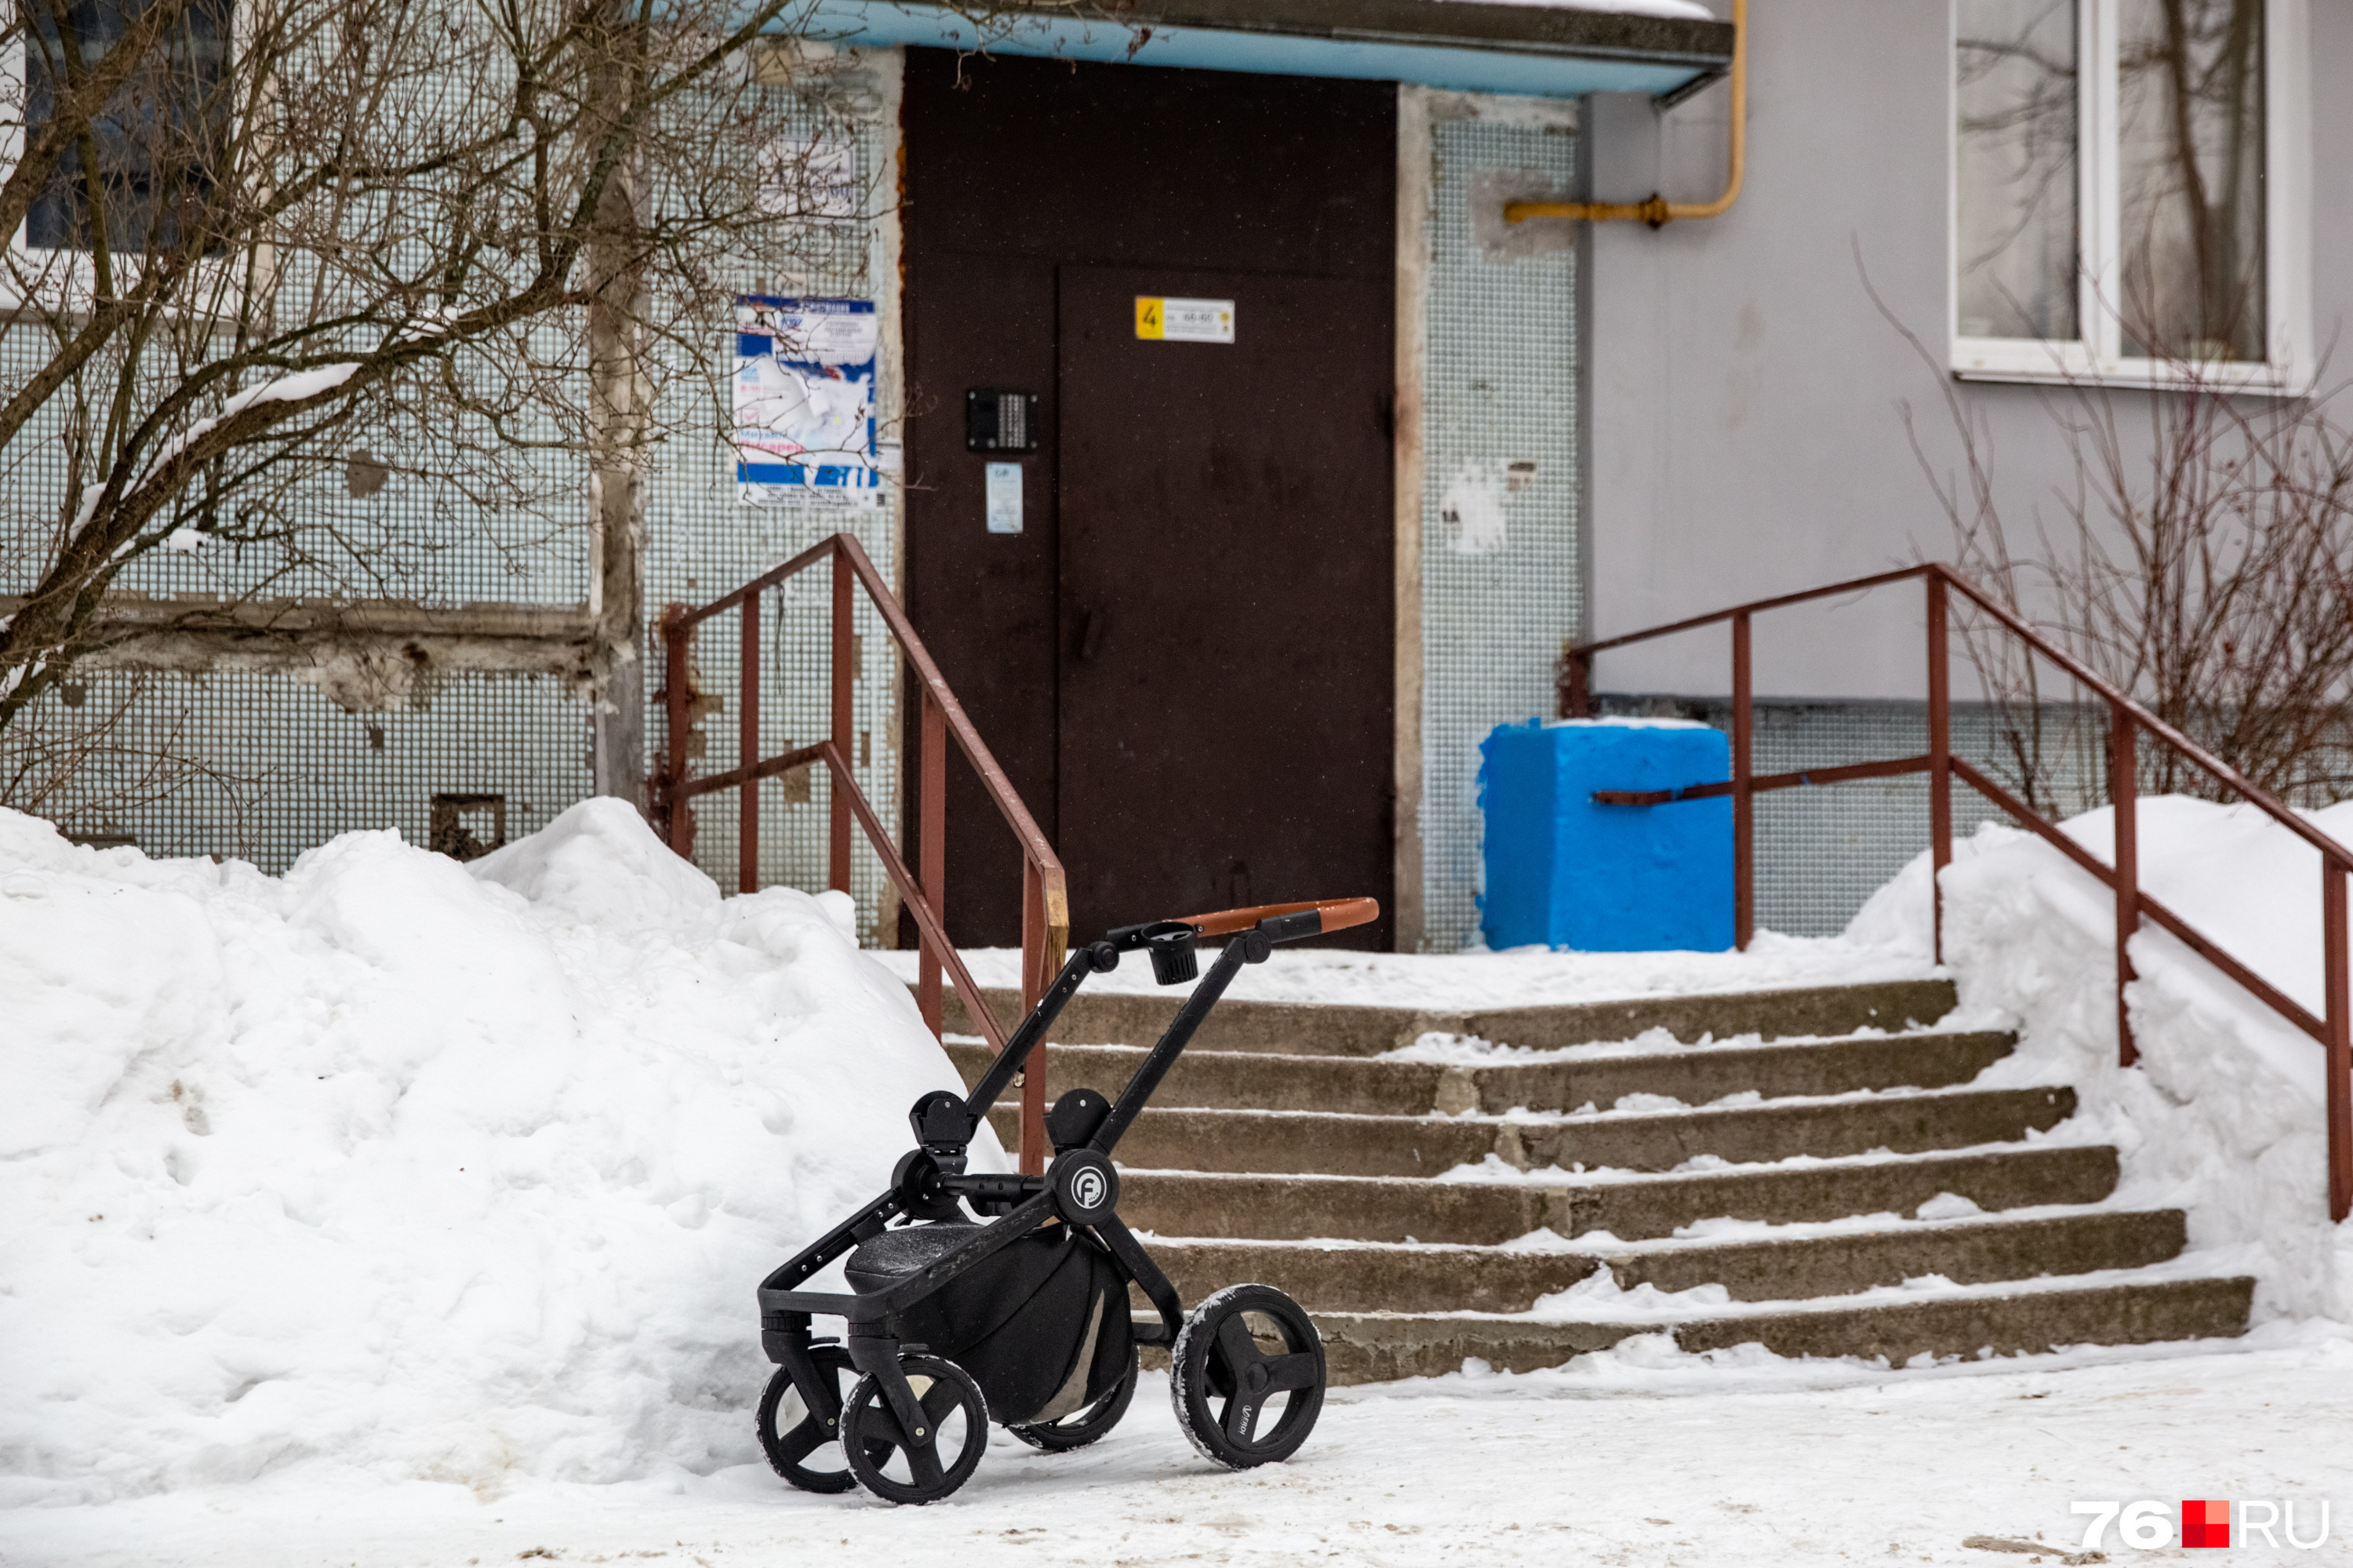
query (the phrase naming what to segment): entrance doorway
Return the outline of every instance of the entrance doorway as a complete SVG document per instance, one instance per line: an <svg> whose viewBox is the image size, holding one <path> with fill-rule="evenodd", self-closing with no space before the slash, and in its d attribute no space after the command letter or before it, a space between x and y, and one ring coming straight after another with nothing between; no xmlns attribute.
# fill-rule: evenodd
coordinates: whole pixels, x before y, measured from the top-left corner
<svg viewBox="0 0 2353 1568"><path fill-rule="evenodd" d="M1369 892L1391 904L1394 614L1392 491L1395 89L1376 84L910 53L906 105L910 419L907 566L911 614L1070 872L1073 937L1145 918L1240 904ZM1018 860L976 783L951 768L947 872L951 932L959 944L1018 940ZM1142 335L1139 300L1204 300L1231 306L1230 342ZM966 413L974 392L1035 397L1034 433L974 451ZM997 463L1018 471L1018 533L1009 531L1008 484ZM1363 946L1389 946L1388 918L1352 936Z"/></svg>

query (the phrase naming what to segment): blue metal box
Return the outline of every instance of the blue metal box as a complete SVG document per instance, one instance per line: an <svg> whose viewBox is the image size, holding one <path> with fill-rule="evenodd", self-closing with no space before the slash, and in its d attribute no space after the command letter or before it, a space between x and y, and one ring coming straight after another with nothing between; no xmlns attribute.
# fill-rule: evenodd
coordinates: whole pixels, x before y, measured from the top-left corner
<svg viewBox="0 0 2353 1568"><path fill-rule="evenodd" d="M1482 930L1492 949L1535 945L1587 951L1723 950L1733 946L1732 816L1728 796L1644 806L1595 804L1595 790L1670 790L1729 778L1729 738L1719 729L1683 721L1602 720L1499 726L1482 744L1480 798L1484 815Z"/></svg>

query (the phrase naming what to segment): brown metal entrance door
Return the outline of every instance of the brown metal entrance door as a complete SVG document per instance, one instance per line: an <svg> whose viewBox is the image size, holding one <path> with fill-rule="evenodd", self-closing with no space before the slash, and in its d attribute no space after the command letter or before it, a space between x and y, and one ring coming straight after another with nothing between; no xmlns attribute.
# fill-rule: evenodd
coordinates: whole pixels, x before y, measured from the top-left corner
<svg viewBox="0 0 2353 1568"><path fill-rule="evenodd" d="M1058 288L1059 735L1056 753L1058 852L1069 871L1074 938L1122 923L1232 905L1370 893L1383 901L1382 922L1350 934L1360 947L1389 947L1394 674L1390 287L1366 280L1062 265ZM1149 341L1137 334L1139 297L1232 301L1234 342Z"/></svg>
<svg viewBox="0 0 2353 1568"><path fill-rule="evenodd" d="M1072 876L1073 933L1231 902L1390 891L1394 536L1388 408L1394 378L1396 87L1388 84L913 51L907 53L904 109L909 418L905 571L911 616ZM951 934L966 945L1018 941L1018 857L987 799L957 763L950 766L945 880ZM1020 532L989 532L985 475L996 454L968 448L966 395L989 389L1036 394L1038 446L1018 459L1024 495ZM1232 344L1137 340L1136 295L1233 299L1239 313ZM1341 938L1388 945L1387 921Z"/></svg>

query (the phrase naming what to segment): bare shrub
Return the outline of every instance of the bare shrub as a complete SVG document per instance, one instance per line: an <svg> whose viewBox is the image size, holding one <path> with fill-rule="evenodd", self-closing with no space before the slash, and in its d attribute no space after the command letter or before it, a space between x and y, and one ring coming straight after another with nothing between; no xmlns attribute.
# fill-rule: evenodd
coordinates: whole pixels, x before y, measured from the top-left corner
<svg viewBox="0 0 2353 1568"><path fill-rule="evenodd" d="M134 673L116 679L102 694L79 679L57 682L36 715L11 730L0 750L0 806L55 818L69 836L100 843L119 836L121 821L154 802L200 790L211 791L227 818L241 824L248 797L259 780L224 767L192 730L190 708L149 703L153 688L166 677Z"/></svg>
<svg viewBox="0 0 2353 1568"><path fill-rule="evenodd" d="M2337 798L2353 782L2353 435L2328 412L2332 392L2280 399L2234 391L2207 361L2175 360L2163 366L2171 388L2150 393L2073 382L2039 394L2066 453L2059 479L2037 503L2024 551L1998 498L1994 440L1986 412L1947 379L1943 397L1962 458L1957 471L1941 470L1924 446L1908 404L1901 409L1911 445L1952 528L1954 565L2061 648L2269 791L2306 800ZM2015 638L1963 613L1958 627L1987 689L2029 803L2049 809L2060 776L2096 776L2101 719L2082 710L2073 682L2053 683ZM2211 782L2163 747L2142 748L2139 784L2144 790L2212 793Z"/></svg>

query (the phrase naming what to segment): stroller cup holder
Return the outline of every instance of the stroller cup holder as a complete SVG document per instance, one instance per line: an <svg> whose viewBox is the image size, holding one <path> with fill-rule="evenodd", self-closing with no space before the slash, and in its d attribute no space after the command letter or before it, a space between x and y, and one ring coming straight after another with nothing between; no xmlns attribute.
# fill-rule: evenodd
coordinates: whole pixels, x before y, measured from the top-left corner
<svg viewBox="0 0 2353 1568"><path fill-rule="evenodd" d="M1145 927L1140 936L1151 960L1156 983L1165 986L1192 981L1198 978L1198 970L1196 945L1198 934L1195 927L1182 922L1166 922Z"/></svg>
<svg viewBox="0 0 2353 1568"><path fill-rule="evenodd" d="M864 1488L893 1502L925 1503L955 1491L977 1467L992 1420L1033 1446L1060 1451L1096 1441L1124 1415L1137 1380L1137 1346L1169 1349L1172 1403L1185 1433L1204 1457L1239 1469L1289 1457L1312 1431L1323 1402L1326 1369L1319 1336L1299 1305L1271 1287L1241 1284L1213 1293L1187 1317L1174 1287L1120 1216L1115 1147L1244 964L1264 961L1275 945L1367 923L1378 914L1376 901L1364 898L1245 908L1115 929L1075 951L966 1097L933 1090L909 1111L916 1146L899 1160L890 1188L768 1277L758 1288L763 1349L778 1368L760 1405L759 1436L773 1467L794 1486L818 1492ZM1046 1118L1055 1157L1045 1175L965 1171L968 1146L988 1112L1088 975L1114 969L1122 953L1147 951L1159 984L1200 980L1114 1102L1085 1087L1064 1092ZM835 1260L843 1260L849 1294L801 1288ZM814 1317L844 1319L846 1343L811 1338ZM1195 943L1204 937L1230 938L1203 977ZM1152 1303L1155 1318L1135 1319L1128 1303L1131 1284Z"/></svg>

